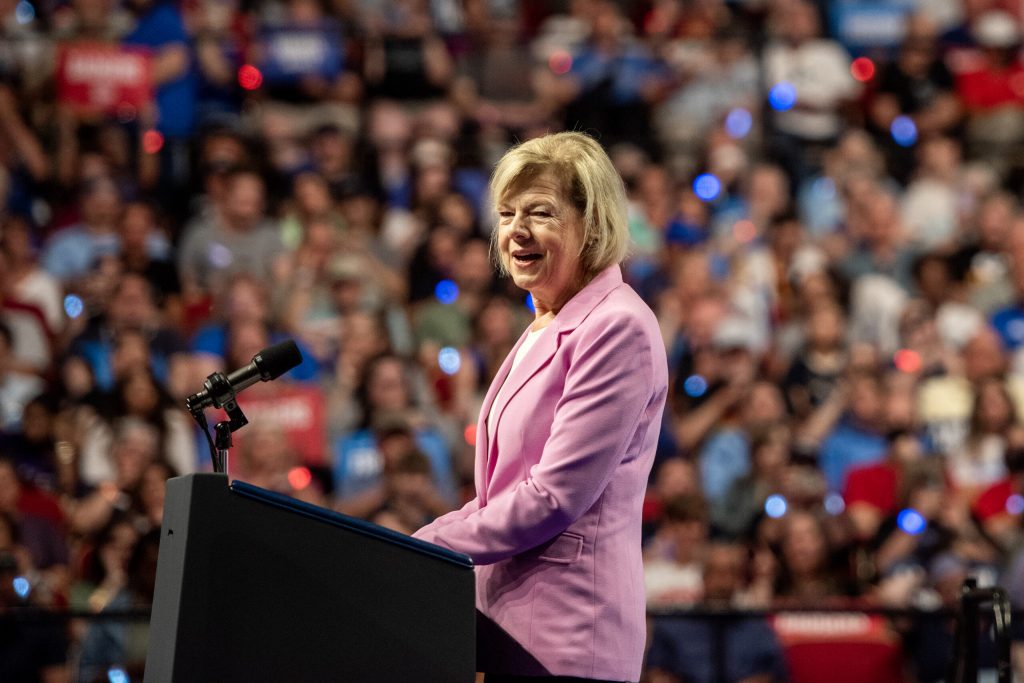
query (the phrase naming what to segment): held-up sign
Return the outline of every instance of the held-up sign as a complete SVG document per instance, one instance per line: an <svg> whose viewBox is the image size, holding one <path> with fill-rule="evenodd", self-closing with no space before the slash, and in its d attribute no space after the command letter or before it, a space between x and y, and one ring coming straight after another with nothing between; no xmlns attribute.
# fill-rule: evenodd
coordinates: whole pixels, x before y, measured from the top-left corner
<svg viewBox="0 0 1024 683"><path fill-rule="evenodd" d="M331 80L340 74L344 63L341 38L337 25L332 22L322 22L314 26L289 26L267 29L261 34L258 63L266 83L282 83L298 77L316 76Z"/></svg>
<svg viewBox="0 0 1024 683"><path fill-rule="evenodd" d="M58 101L70 105L78 114L120 114L136 112L152 101L151 56L147 50L140 48L89 42L74 42L60 45L58 49L57 92Z"/></svg>
<svg viewBox="0 0 1024 683"><path fill-rule="evenodd" d="M326 429L325 398L320 388L299 383L282 383L268 382L254 385L237 397L238 404L250 422L279 427L302 462L308 465L323 465L326 461ZM239 449L246 438L246 430L242 429L234 435L234 443ZM218 420L226 419L226 415L221 409L209 413Z"/></svg>

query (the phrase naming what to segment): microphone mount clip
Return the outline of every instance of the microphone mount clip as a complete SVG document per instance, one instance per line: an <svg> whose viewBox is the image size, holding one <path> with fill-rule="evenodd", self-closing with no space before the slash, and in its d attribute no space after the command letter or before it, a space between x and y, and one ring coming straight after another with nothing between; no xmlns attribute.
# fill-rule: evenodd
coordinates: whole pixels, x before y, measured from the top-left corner
<svg viewBox="0 0 1024 683"><path fill-rule="evenodd" d="M249 423L237 402L236 390L225 374L217 372L208 376L204 383L204 387L214 407L221 408L227 413L228 420L219 422L215 425L215 442L210 444L214 472L227 473L228 453L232 445L232 433ZM187 399L186 406L193 418L204 430L209 428L201 405L194 405Z"/></svg>

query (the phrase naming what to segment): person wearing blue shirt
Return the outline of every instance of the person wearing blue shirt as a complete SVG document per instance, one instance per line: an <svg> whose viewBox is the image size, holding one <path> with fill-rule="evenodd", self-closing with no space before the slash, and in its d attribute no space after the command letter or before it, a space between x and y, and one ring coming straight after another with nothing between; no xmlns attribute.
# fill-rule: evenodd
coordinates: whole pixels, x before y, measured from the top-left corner
<svg viewBox="0 0 1024 683"><path fill-rule="evenodd" d="M782 649L773 631L765 619L756 617L744 618L704 619L685 617L655 617L650 648L647 655L648 679L651 683L674 683L681 680L690 683L714 683L721 680L736 683L780 683L789 679ZM728 609L734 607L734 598L742 584L746 568L746 550L743 546L717 542L708 547L703 570L703 606L712 609Z"/></svg>
<svg viewBox="0 0 1024 683"><path fill-rule="evenodd" d="M746 434L742 429L731 428L721 430L710 437L700 453L699 460L702 488L709 500L718 501L722 499L736 480L748 473L750 469L750 443Z"/></svg>
<svg viewBox="0 0 1024 683"><path fill-rule="evenodd" d="M627 33L628 21L614 3L603 3L597 6L589 42L573 56L570 69L565 79L566 127L576 129L593 128L602 132L602 145L608 147L620 142L630 142L655 155L659 152L651 125L651 106L671 82L671 74L667 67L641 43L632 41Z"/></svg>
<svg viewBox="0 0 1024 683"><path fill-rule="evenodd" d="M186 139L193 131L198 79L194 68L188 37L181 14L173 3L162 0L131 0L131 5L137 17L137 23L134 29L123 38L123 45L152 49L152 83L156 90L157 130L168 138Z"/></svg>
<svg viewBox="0 0 1024 683"><path fill-rule="evenodd" d="M155 96L155 120L151 121L148 112L143 112L138 122L146 128L152 127L164 137L158 152L159 171L157 191L166 209L180 220L184 220L190 169L189 156L190 139L195 129L198 100L199 75L191 47L191 40L185 29L183 18L176 5L168 0L128 0L138 20L135 28L122 39L123 45L146 49L152 53L151 82Z"/></svg>
<svg viewBox="0 0 1024 683"><path fill-rule="evenodd" d="M335 494L342 501L363 493L381 483L386 465L375 430L367 428L358 430L335 441L333 474ZM408 430L416 449L423 453L429 461L435 487L444 500L454 504L457 498L449 450L444 438L437 430L429 426Z"/></svg>
<svg viewBox="0 0 1024 683"><path fill-rule="evenodd" d="M78 204L79 222L57 231L51 235L44 245L40 258L43 268L52 276L63 281L72 280L86 275L100 257L117 255L120 247L117 222L123 207L121 197L114 182L110 178L100 177L82 182Z"/></svg>
<svg viewBox="0 0 1024 683"><path fill-rule="evenodd" d="M885 391L880 378L871 374L860 374L851 378L845 412L824 439L819 451L819 466L825 476L829 489L833 491L842 491L848 473L854 466L878 463L884 458L887 450L887 443L884 432L886 428L887 417L884 413Z"/></svg>
<svg viewBox="0 0 1024 683"><path fill-rule="evenodd" d="M998 333L1003 344L1009 351L1015 351L1024 345L1024 306L1019 302L995 312L991 320L991 324Z"/></svg>

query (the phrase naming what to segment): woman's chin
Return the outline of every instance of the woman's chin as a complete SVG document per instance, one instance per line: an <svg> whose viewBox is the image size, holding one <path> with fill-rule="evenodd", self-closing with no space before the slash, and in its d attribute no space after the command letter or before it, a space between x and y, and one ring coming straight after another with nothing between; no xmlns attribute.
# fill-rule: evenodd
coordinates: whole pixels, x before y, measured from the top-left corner
<svg viewBox="0 0 1024 683"><path fill-rule="evenodd" d="M531 293L538 283L538 279L533 273L525 273L514 270L511 273L512 279L516 286Z"/></svg>

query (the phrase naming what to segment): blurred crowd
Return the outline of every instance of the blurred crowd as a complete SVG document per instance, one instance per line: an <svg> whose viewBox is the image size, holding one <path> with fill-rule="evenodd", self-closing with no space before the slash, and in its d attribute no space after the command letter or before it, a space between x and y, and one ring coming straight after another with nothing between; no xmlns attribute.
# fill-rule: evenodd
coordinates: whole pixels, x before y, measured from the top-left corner
<svg viewBox="0 0 1024 683"><path fill-rule="evenodd" d="M890 14L859 16L844 0L261 0L0 0L0 615L21 604L99 612L149 605L167 477L211 468L205 440L181 406L209 373L239 368L272 342L296 338L305 361L281 380L248 389L242 404L253 423L239 433L230 475L408 533L471 497L476 417L486 386L532 316L526 295L496 276L490 256L489 170L510 144L551 130L585 130L606 146L627 187L633 245L623 273L659 317L670 360L671 390L645 511L646 581L650 608L938 608L954 606L964 577L1002 585L1024 607L1024 206L1024 25L1019 4L994 0L875 2ZM108 621L73 621L70 629L0 625L0 680L92 681L137 676L145 659L145 627ZM781 629L754 618L727 627L724 680L713 678L710 631L699 623L654 623L647 675L652 682L799 679ZM910 680L940 680L952 653L952 627L895 620L883 624Z"/></svg>

